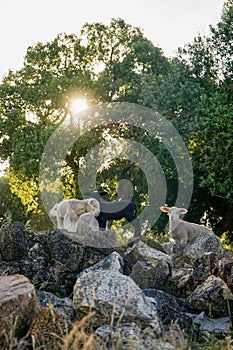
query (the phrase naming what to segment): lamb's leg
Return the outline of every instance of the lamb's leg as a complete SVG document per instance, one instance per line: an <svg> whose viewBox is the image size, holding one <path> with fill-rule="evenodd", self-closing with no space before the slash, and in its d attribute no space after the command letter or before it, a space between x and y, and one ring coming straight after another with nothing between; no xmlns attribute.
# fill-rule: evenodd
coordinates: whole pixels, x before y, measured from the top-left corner
<svg viewBox="0 0 233 350"><path fill-rule="evenodd" d="M59 229L63 229L64 227L63 221L63 217L60 217L58 213L57 214L57 228Z"/></svg>
<svg viewBox="0 0 233 350"><path fill-rule="evenodd" d="M134 238L138 238L141 237L141 224L139 219L137 218L136 218L132 221L131 222L131 223L135 230L134 234Z"/></svg>
<svg viewBox="0 0 233 350"><path fill-rule="evenodd" d="M99 223L100 229L106 230L107 221L108 220L102 217Z"/></svg>
<svg viewBox="0 0 233 350"><path fill-rule="evenodd" d="M134 238L138 238L141 237L141 223L139 219L137 217L136 211L133 207L133 211L129 211L125 216L125 219L133 226L135 231L134 234Z"/></svg>
<svg viewBox="0 0 233 350"><path fill-rule="evenodd" d="M185 237L180 238L179 243L182 244L187 244L188 238L187 236Z"/></svg>
<svg viewBox="0 0 233 350"><path fill-rule="evenodd" d="M66 212L65 216L64 217L64 229L68 230L66 231L71 231L71 221L69 213Z"/></svg>

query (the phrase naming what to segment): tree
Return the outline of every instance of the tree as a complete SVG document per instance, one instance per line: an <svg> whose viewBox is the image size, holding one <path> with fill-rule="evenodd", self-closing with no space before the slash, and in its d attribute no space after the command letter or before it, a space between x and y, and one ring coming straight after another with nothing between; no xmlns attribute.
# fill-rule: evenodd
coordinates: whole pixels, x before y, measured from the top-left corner
<svg viewBox="0 0 233 350"><path fill-rule="evenodd" d="M228 85L232 96L232 87L233 69L232 56L233 26L233 0L227 0L224 4L222 13L221 20L216 26L210 26L211 32L212 50L213 48L215 60L214 61L216 69L219 74L219 78L221 83Z"/></svg>
<svg viewBox="0 0 233 350"><path fill-rule="evenodd" d="M211 31L208 37L197 36L192 43L179 50L176 58L172 60L171 68L167 76L156 91L154 97L154 106L170 118L185 140L191 155L195 179L193 198L190 210L194 213L193 217L197 221L204 217L209 221L213 229L217 230L220 235L226 231L232 232L232 220L229 215L232 209L233 194L232 177L232 156L233 152L232 137L232 123L233 119L232 100L232 56L231 52L232 34L232 1L226 1L221 20L216 27L210 27Z"/></svg>
<svg viewBox="0 0 233 350"><path fill-rule="evenodd" d="M9 220L21 221L25 221L24 209L18 197L13 194L10 189L9 180L8 176L4 176L0 178L0 195L1 199L0 210L0 226L1 226L6 222Z"/></svg>
<svg viewBox="0 0 233 350"><path fill-rule="evenodd" d="M15 73L11 72L5 77L0 87L0 121L1 139L0 150L2 159L9 159L10 169L9 174L10 178L11 190L20 198L28 213L41 211L38 195L39 185L38 175L40 162L43 149L49 137L60 123L69 115L72 121L73 114L71 106L73 98L83 97L90 106L99 102L120 101L137 101L137 95L141 88L141 77L150 74L161 76L168 68L168 61L163 55L161 50L153 46L151 42L145 38L141 30L125 23L122 19L113 19L108 27L100 23L84 25L79 38L75 35L59 34L54 41L44 44L40 43L28 48L24 61L23 67ZM80 160L90 148L103 139L103 127L88 133L77 142L67 154L63 172L64 186L67 195L79 195L78 188L74 188L77 183L77 174ZM110 133L115 134L114 125L106 126Z"/></svg>

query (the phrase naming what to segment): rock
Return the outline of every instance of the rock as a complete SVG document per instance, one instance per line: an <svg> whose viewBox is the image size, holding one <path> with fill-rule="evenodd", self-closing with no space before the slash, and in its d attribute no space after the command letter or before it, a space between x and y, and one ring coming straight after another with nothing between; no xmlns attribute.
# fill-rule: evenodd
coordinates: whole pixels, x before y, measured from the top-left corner
<svg viewBox="0 0 233 350"><path fill-rule="evenodd" d="M216 235L210 232L205 232L193 238L193 240L188 244L175 244L173 248L173 255L172 259L173 265L176 269L184 267L191 267L196 259L201 256L209 252L213 254L218 259L222 258L224 254L224 250L220 240Z"/></svg>
<svg viewBox="0 0 233 350"><path fill-rule="evenodd" d="M192 241L193 242L185 247L183 255L188 259L189 257L192 262L198 257L208 252L210 252L214 254L218 257L220 258L224 254L224 250L221 242L219 238L214 234L209 232L205 232L200 235L196 236Z"/></svg>
<svg viewBox="0 0 233 350"><path fill-rule="evenodd" d="M123 257L125 266L123 271L132 278L138 286L142 289L146 289L150 288L161 289L165 285L167 281L169 276L171 276L171 257L164 253L156 250L148 246L140 241L131 248L127 250Z"/></svg>
<svg viewBox="0 0 233 350"><path fill-rule="evenodd" d="M185 252L185 248L189 247L188 246L188 244L174 244L172 250L172 264L174 269L179 270L177 269L188 268L192 268L192 260L189 258L191 257L186 257Z"/></svg>
<svg viewBox="0 0 233 350"><path fill-rule="evenodd" d="M29 247L26 237L25 232L25 228L23 224L19 222L14 222L4 226L0 231L0 255L2 260L5 261L16 261L21 259L27 256Z"/></svg>
<svg viewBox="0 0 233 350"><path fill-rule="evenodd" d="M172 255L174 246L175 243L173 242L164 242L162 245L163 248L166 254Z"/></svg>
<svg viewBox="0 0 233 350"><path fill-rule="evenodd" d="M77 277L79 277L84 274L92 272L97 272L100 270L105 270L103 271L111 270L116 271L122 274L123 274L123 260L120 254L116 252L113 252L102 260L86 269Z"/></svg>
<svg viewBox="0 0 233 350"><path fill-rule="evenodd" d="M63 345L64 339L67 334L68 330L67 320L52 307L51 303L49 306L41 308L37 316L32 325L30 330L30 334L32 339L33 349L40 349L38 348L47 349L54 349L63 350Z"/></svg>
<svg viewBox="0 0 233 350"><path fill-rule="evenodd" d="M84 269L97 263L114 250L111 248L99 248L87 246L67 236L64 232L57 230L51 231L46 234L33 231L25 231L24 225L19 225L15 224L9 227L17 227L18 231L15 230L19 236L26 237L27 247L27 251L22 254L16 254L17 260L12 260L0 261L0 275L22 274L30 279L37 289L53 293L61 297L66 296L71 294L78 274ZM7 246L3 245L2 247L4 259L8 252ZM3 229L0 233L1 237L6 237L5 232ZM14 245L10 245L12 250Z"/></svg>
<svg viewBox="0 0 233 350"><path fill-rule="evenodd" d="M130 277L124 275L120 272L122 267L122 258L118 253L114 252L105 259L97 268L94 266L83 271L78 277L74 288L73 305L80 318L86 315L91 311L95 313L92 317L93 328L96 328L104 324L116 323L121 321L125 323L134 322L145 327L150 325L156 333L160 333L160 328L155 307L148 301L141 290Z"/></svg>
<svg viewBox="0 0 233 350"><path fill-rule="evenodd" d="M47 250L50 256L48 268L41 271L33 277L33 281L37 278L37 283L49 282L44 290L54 293L62 297L71 294L78 275L84 268L91 266L104 258L113 249L103 249L94 247L86 246L75 240L65 233L56 229L54 232L49 232L46 239L47 241Z"/></svg>
<svg viewBox="0 0 233 350"><path fill-rule="evenodd" d="M141 236L143 237L140 237L140 241L141 241L147 245L148 246L158 251L160 251L166 254L167 253L165 247L164 249L164 244L161 244L153 239L145 237Z"/></svg>
<svg viewBox="0 0 233 350"><path fill-rule="evenodd" d="M205 311L207 313L207 317L228 317L230 310L232 307L233 296L230 290L224 281L220 278L212 275L205 281L195 289L187 299L189 306L199 312Z"/></svg>
<svg viewBox="0 0 233 350"><path fill-rule="evenodd" d="M174 323L179 324L180 328L185 330L189 334L193 333L193 324L192 315L193 317L197 316L192 314L194 310L191 309L186 301L182 300L184 299L177 298L168 293L164 292L160 290L149 289L143 291L146 296L150 299L152 303L155 303L157 310L158 315L161 320L163 324L166 328ZM194 336L197 334L193 334Z"/></svg>
<svg viewBox="0 0 233 350"><path fill-rule="evenodd" d="M218 255L215 253L211 252L207 252L200 256L199 256L194 260L193 265L193 271L192 275L194 287L196 287L206 280L209 276L216 274L218 265Z"/></svg>
<svg viewBox="0 0 233 350"><path fill-rule="evenodd" d="M112 248L121 243L119 242L118 244L115 231L111 230L107 230L93 231L87 226L85 229L85 231L79 234L80 233L66 233L67 237L69 237L73 240L78 242L86 246L94 247L99 248L103 248L107 249Z"/></svg>
<svg viewBox="0 0 233 350"><path fill-rule="evenodd" d="M63 319L67 321L67 324L73 324L71 323L75 321L75 313L73 307L73 303L71 299L67 297L65 298L60 298L51 293L50 293L43 291L39 291L37 294L38 297L40 302L43 307L48 307L52 305L54 309Z"/></svg>
<svg viewBox="0 0 233 350"><path fill-rule="evenodd" d="M68 297L64 298L60 298L53 294L48 292L42 291L38 291L37 295L42 306L48 306L50 302L54 307L60 308L58 307L65 307L72 308L72 300L69 298Z"/></svg>
<svg viewBox="0 0 233 350"><path fill-rule="evenodd" d="M11 276L0 276L0 320L1 318L0 327L0 338L7 337L11 337L10 333L13 332L18 337L23 337L27 332L29 328L32 321L34 320L40 309L40 304L35 291L34 287L31 283L26 277L19 275L13 275Z"/></svg>
<svg viewBox="0 0 233 350"><path fill-rule="evenodd" d="M195 288L194 289L193 282L193 269L191 268L181 268L179 269L173 269L172 272L172 277L170 277L166 286L166 288L164 288L165 291L179 298L184 298L188 297Z"/></svg>
<svg viewBox="0 0 233 350"><path fill-rule="evenodd" d="M47 239L48 249L50 253L50 257L53 262L54 267L60 272L69 270L70 271L77 271L80 269L80 265L83 259L84 253L84 249L83 245L77 243L65 235L62 231L57 230L48 234Z"/></svg>
<svg viewBox="0 0 233 350"><path fill-rule="evenodd" d="M148 246L158 251L160 251L164 253L166 253L166 252L161 244L153 239L152 239L145 237L138 237L140 238L135 238L131 239L125 244L121 246L117 246L115 249L119 254L123 256L126 252L136 244L140 242L142 242L146 244Z"/></svg>
<svg viewBox="0 0 233 350"><path fill-rule="evenodd" d="M229 249L226 249L225 247L224 252L224 257L228 259L233 259L233 250Z"/></svg>
<svg viewBox="0 0 233 350"><path fill-rule="evenodd" d="M229 258L223 257L225 258L220 259L218 263L218 274L226 283L233 293L233 258Z"/></svg>
<svg viewBox="0 0 233 350"><path fill-rule="evenodd" d="M128 324L121 324L117 326L104 325L98 328L95 332L96 349L114 349L129 350L127 349L136 350L140 349L147 350L152 350L156 349L167 350L176 350L173 346L167 342L166 342L161 339L157 339L157 334L151 329L147 328L143 330L135 323L130 323Z"/></svg>
<svg viewBox="0 0 233 350"><path fill-rule="evenodd" d="M230 317L224 317L216 319L206 317L204 312L202 312L198 315L189 314L190 317L193 318L193 323L199 326L200 330L205 332L214 333L217 335L221 335L225 336L230 333L231 327L231 322Z"/></svg>

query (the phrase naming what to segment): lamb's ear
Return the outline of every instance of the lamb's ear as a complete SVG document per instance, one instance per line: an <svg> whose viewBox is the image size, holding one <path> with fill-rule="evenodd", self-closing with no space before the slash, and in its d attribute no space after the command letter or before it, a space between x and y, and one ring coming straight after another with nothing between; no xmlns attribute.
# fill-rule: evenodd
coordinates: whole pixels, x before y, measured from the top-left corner
<svg viewBox="0 0 233 350"><path fill-rule="evenodd" d="M166 213L170 212L169 211L169 207L163 206L162 207L161 205L160 210Z"/></svg>
<svg viewBox="0 0 233 350"><path fill-rule="evenodd" d="M179 214L185 214L189 211L187 209L183 208L179 208Z"/></svg>

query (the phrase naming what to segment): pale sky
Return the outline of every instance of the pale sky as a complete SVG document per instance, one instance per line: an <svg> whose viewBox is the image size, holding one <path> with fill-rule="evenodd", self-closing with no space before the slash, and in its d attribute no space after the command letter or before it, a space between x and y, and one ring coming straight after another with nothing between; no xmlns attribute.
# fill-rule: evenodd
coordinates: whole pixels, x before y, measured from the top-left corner
<svg viewBox="0 0 233 350"><path fill-rule="evenodd" d="M78 35L81 28L86 22L90 23L101 22L109 24L111 18L120 18L124 19L126 23L142 28L145 36L164 51L165 55L170 56L176 51L178 47L191 42L198 32L206 35L210 24L216 24L220 19L222 8L225 0L118 0L114 1L106 0L82 0L0 0L0 45L1 49L0 62L0 79L7 73L9 69L15 70L22 67L23 61L27 48L39 42L43 42L52 41L60 32L73 33Z"/></svg>

